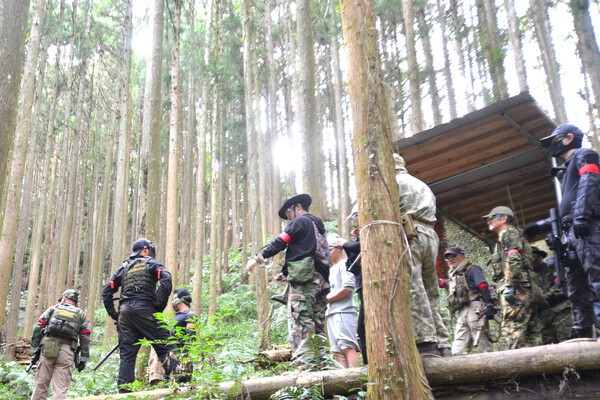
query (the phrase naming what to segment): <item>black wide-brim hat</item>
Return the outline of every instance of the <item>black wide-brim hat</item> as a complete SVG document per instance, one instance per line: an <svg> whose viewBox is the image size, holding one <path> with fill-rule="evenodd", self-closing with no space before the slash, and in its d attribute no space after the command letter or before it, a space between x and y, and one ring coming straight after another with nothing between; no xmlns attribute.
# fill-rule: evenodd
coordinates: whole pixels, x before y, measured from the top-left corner
<svg viewBox="0 0 600 400"><path fill-rule="evenodd" d="M294 195L287 198L287 199L279 210L278 214L280 218L286 220L288 219L286 213L287 209L297 204L301 204L305 210L309 210L308 209L312 202L312 198L307 194L297 194L299 195Z"/></svg>

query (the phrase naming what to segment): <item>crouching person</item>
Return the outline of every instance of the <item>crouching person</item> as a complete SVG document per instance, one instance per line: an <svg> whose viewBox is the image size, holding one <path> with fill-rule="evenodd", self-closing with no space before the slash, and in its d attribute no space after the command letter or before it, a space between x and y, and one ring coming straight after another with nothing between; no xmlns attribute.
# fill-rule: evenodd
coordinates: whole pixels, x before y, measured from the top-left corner
<svg viewBox="0 0 600 400"><path fill-rule="evenodd" d="M65 398L71 382L73 365L75 361L75 353L79 343L81 350L81 361L75 366L80 372L84 369L89 358L89 347L91 331L90 324L84 312L77 306L79 298L79 291L72 289L67 289L63 294L58 304L47 309L39 318L34 328L31 343L32 347L36 348L41 345L42 350L36 373L32 400L46 400L51 381L53 386L53 400L60 400Z"/></svg>

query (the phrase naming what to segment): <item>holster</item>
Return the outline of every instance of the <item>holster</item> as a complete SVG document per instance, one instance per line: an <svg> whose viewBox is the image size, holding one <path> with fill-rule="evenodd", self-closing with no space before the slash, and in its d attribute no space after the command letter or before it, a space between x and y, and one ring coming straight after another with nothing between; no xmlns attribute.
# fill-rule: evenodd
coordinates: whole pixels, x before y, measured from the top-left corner
<svg viewBox="0 0 600 400"><path fill-rule="evenodd" d="M406 234L408 240L418 237L418 233L415 227L415 225L413 219L410 215L406 214L403 214L401 220L403 228Z"/></svg>

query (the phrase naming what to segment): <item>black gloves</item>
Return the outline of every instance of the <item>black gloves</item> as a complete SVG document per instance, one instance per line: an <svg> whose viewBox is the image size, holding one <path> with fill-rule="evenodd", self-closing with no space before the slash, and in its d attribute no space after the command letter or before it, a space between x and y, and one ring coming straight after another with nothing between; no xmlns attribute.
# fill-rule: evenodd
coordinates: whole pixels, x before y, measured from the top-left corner
<svg viewBox="0 0 600 400"><path fill-rule="evenodd" d="M493 319L495 314L496 314L496 310L493 305L494 304L488 303L485 308L485 315L488 320L489 320Z"/></svg>
<svg viewBox="0 0 600 400"><path fill-rule="evenodd" d="M77 363L76 367L78 371L78 372L82 372L85 369L86 365L86 361L79 361L81 362Z"/></svg>
<svg viewBox="0 0 600 400"><path fill-rule="evenodd" d="M573 232L576 238L583 238L589 234L590 232L589 226L587 218L576 218L573 223Z"/></svg>

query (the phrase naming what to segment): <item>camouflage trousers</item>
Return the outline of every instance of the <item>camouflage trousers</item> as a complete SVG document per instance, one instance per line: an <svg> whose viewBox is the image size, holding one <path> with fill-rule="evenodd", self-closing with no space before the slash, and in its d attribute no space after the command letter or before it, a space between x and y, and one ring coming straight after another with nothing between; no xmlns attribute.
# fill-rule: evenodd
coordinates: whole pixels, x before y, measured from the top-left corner
<svg viewBox="0 0 600 400"><path fill-rule="evenodd" d="M503 314L502 327L502 336L500 342L503 350L516 349L520 348L537 346L542 344L540 331L535 321L535 308L532 304L532 295L531 288L520 286L515 286L515 293L516 300L508 304L504 297L500 292L500 302Z"/></svg>
<svg viewBox="0 0 600 400"><path fill-rule="evenodd" d="M327 336L325 329L325 316L327 305L327 301L326 297L330 290L329 281L316 271L311 282L301 284L295 283L288 283L289 294L288 295L288 316L289 342L294 350L298 349L303 339L316 334Z"/></svg>
<svg viewBox="0 0 600 400"><path fill-rule="evenodd" d="M427 260L431 259L432 247L435 241L433 236L423 233L419 230L419 236L409 241L409 251L407 254L407 263L409 276L411 309L411 313L415 338L417 343L425 343L438 342L438 338L435 321L433 315L432 309L423 279L423 265ZM431 230L436 237L435 232ZM422 228L419 224L418 228Z"/></svg>
<svg viewBox="0 0 600 400"><path fill-rule="evenodd" d="M542 342L544 345L548 344L559 343L570 339L570 332L573 321L572 316L571 303L567 300L564 301L538 313L536 321L541 332Z"/></svg>
<svg viewBox="0 0 600 400"><path fill-rule="evenodd" d="M437 338L439 348L451 348L449 333L445 325L440 308L440 298L439 285L436 265L439 248L439 238L435 230L428 226L422 224L418 221L415 221L416 229L419 234L419 238L417 239L420 243L423 250L418 255L420 258L422 281L430 304L431 312L435 327ZM411 240L411 251L413 245Z"/></svg>

